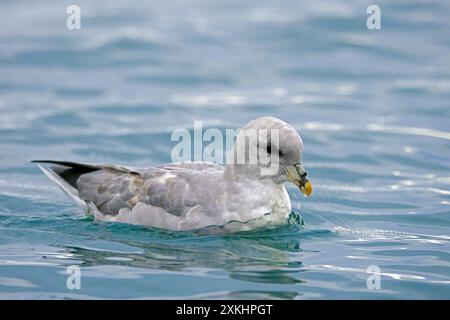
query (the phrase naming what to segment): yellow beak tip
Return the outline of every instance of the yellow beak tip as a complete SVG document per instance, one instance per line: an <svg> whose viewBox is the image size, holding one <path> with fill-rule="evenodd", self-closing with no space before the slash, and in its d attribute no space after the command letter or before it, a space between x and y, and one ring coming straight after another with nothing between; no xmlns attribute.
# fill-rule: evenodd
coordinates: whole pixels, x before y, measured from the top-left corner
<svg viewBox="0 0 450 320"><path fill-rule="evenodd" d="M307 181L305 185L300 188L302 193L306 196L309 197L312 195L313 190L312 185L310 181Z"/></svg>

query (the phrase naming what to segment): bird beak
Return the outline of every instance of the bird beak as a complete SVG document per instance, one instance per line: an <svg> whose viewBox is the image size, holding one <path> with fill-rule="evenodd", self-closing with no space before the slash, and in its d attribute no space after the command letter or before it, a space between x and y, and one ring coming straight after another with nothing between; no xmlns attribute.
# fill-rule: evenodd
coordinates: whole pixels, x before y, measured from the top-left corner
<svg viewBox="0 0 450 320"><path fill-rule="evenodd" d="M301 164L294 164L296 165L286 166L282 166L285 172L285 174L289 181L290 181L296 185L304 195L308 197L311 196L312 192L313 191L311 182L306 178L307 173L304 169Z"/></svg>

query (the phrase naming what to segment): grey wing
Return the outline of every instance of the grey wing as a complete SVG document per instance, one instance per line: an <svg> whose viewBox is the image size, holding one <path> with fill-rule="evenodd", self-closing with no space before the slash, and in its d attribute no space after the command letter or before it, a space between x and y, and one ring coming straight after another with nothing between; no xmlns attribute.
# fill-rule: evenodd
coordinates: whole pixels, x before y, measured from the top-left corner
<svg viewBox="0 0 450 320"><path fill-rule="evenodd" d="M167 170L173 170L181 172L192 171L204 171L223 172L224 168L224 167L217 164L205 161L186 161L184 162L172 163L161 165L163 166L157 167Z"/></svg>
<svg viewBox="0 0 450 320"><path fill-rule="evenodd" d="M121 208L132 208L143 196L142 183L142 179L138 173L121 171L110 169L102 169L81 175L76 182L79 195L81 199L93 203L102 213L116 215Z"/></svg>
<svg viewBox="0 0 450 320"><path fill-rule="evenodd" d="M122 171L107 168L84 174L77 180L77 187L80 197L86 201L91 201L103 214L117 215L120 209L125 208L132 209L136 204L140 202L164 209L168 213L178 216L183 215L198 204L193 193L188 181L173 171L160 168L149 169L138 172Z"/></svg>

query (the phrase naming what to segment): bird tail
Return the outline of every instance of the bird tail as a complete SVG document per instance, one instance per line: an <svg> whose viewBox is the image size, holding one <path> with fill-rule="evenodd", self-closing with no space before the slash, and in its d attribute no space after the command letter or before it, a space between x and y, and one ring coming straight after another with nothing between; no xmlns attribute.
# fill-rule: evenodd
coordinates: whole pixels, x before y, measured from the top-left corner
<svg viewBox="0 0 450 320"><path fill-rule="evenodd" d="M90 211L87 203L79 197L78 191L76 187L76 181L81 174L93 171L98 169L93 166L76 163L45 160L33 160L32 163L36 163L40 170L64 192L75 204L85 212ZM55 165L50 167L43 165L47 163Z"/></svg>

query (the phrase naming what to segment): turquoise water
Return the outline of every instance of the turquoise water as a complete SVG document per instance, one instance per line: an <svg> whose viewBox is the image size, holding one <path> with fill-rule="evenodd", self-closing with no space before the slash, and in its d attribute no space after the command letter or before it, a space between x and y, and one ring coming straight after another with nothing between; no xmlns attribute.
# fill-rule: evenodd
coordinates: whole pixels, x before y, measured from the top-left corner
<svg viewBox="0 0 450 320"><path fill-rule="evenodd" d="M113 1L76 1L82 12L81 31L66 30L66 1L1 1L0 40L0 298L190 298L361 299L450 298L450 26L448 1L376 1L381 8L382 30L366 29L366 7L373 2L303 1ZM289 186L294 209L302 215L306 225L230 235L217 235L197 232L177 233L128 225L97 223L83 217L68 198L28 161L43 158L149 166L170 162L172 129L193 127L193 120L203 120L205 126L223 129L240 127L249 120L264 115L275 115L295 125L305 141L304 162L316 191L310 200ZM66 286L66 267L77 264L81 269L81 290L70 290ZM368 266L377 265L381 272L381 290L367 288Z"/></svg>

